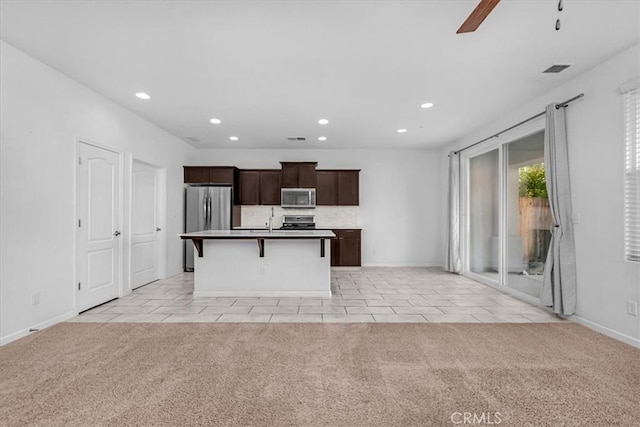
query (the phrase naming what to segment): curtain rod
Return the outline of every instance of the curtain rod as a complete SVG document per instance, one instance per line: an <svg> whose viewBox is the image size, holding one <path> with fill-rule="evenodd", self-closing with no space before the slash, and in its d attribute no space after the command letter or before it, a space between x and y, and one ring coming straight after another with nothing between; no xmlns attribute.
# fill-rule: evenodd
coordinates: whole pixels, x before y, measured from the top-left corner
<svg viewBox="0 0 640 427"><path fill-rule="evenodd" d="M508 128L494 134L477 142L456 151L454 151L454 154L457 154L461 152L500 135L519 126L542 116L546 114L546 111L543 111L516 124ZM556 109L567 107L570 103L583 97L584 97L584 93L580 94L556 105Z"/></svg>

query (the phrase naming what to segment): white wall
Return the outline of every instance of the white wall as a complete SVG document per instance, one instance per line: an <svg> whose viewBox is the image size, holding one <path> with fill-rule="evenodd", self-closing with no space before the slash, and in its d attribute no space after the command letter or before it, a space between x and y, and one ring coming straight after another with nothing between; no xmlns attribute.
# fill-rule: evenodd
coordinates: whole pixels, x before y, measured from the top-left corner
<svg viewBox="0 0 640 427"><path fill-rule="evenodd" d="M0 342L4 343L22 336L32 327L43 327L74 314L75 214L75 156L77 139L83 139L123 152L123 183L124 219L123 238L124 260L127 261L130 173L133 158L167 169L168 205L166 232L168 237L167 270L169 276L181 270L181 243L176 236L182 229L182 164L193 149L180 140L4 42L0 42L0 88L1 202ZM40 303L32 307L30 295L35 292L40 292ZM122 277L128 287L127 266L125 262Z"/></svg>
<svg viewBox="0 0 640 427"><path fill-rule="evenodd" d="M443 186L441 181L439 152L428 150L309 150L212 149L199 151L190 164L195 165L233 165L242 168L280 168L279 161L318 161L318 169L360 169L360 200L359 217L362 230L362 265L409 266L442 265L444 256L441 241L441 214L440 203Z"/></svg>
<svg viewBox="0 0 640 427"><path fill-rule="evenodd" d="M520 107L506 110L504 116L451 145L446 151L463 147L491 135L543 110L545 105L551 102L561 102L583 92L585 97L569 106L566 111L573 210L582 217L580 223L575 225L575 235L577 250L578 295L576 320L636 345L640 345L640 319L626 314L626 300L640 301L640 264L625 262L623 255L623 160L624 151L622 98L618 87L640 75L640 45L636 45L565 84ZM440 158L444 161L446 155L443 149Z"/></svg>

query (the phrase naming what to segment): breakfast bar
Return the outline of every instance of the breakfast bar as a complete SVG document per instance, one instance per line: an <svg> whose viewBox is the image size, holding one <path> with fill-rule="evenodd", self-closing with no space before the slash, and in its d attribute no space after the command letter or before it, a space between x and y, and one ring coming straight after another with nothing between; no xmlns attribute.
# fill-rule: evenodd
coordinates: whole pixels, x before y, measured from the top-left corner
<svg viewBox="0 0 640 427"><path fill-rule="evenodd" d="M210 230L181 234L180 238L193 241L194 259L194 297L244 297L331 297L330 280L331 239L336 235L330 230L265 230Z"/></svg>

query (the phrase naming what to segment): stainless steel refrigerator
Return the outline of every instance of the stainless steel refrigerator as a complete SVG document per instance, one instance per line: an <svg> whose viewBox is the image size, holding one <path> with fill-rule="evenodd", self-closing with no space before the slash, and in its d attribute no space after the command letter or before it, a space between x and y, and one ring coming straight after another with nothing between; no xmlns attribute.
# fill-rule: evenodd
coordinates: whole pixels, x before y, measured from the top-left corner
<svg viewBox="0 0 640 427"><path fill-rule="evenodd" d="M232 208L232 188L219 186L190 186L185 189L185 232L191 232L209 230L227 230L231 228ZM190 240L184 240L184 271L194 271L194 257L193 246Z"/></svg>

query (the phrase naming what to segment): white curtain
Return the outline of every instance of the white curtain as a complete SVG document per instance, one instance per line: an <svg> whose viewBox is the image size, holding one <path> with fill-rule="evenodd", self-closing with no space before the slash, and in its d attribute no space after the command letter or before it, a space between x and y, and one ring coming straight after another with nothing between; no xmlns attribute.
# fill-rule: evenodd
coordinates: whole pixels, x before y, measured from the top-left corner
<svg viewBox="0 0 640 427"><path fill-rule="evenodd" d="M565 120L565 111L563 107L556 108L557 103L546 106L546 124L544 146L544 157L547 189L554 225L549 251L547 255L540 298L543 304L552 307L554 312L559 314L570 315L575 312L577 283L576 274L575 248L572 218L571 190L569 176L569 164Z"/></svg>
<svg viewBox="0 0 640 427"><path fill-rule="evenodd" d="M449 153L449 181L448 204L448 224L447 249L445 269L450 272L459 273L461 269L460 252L460 159L460 154L453 151Z"/></svg>

